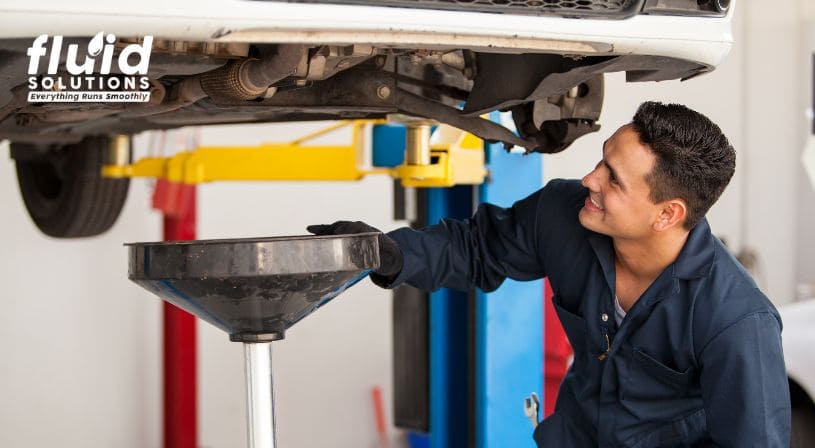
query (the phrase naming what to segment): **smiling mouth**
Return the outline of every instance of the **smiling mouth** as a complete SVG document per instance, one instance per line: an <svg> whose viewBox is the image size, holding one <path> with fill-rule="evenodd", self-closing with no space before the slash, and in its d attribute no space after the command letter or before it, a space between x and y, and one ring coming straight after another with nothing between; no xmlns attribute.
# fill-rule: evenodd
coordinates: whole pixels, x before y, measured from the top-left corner
<svg viewBox="0 0 815 448"><path fill-rule="evenodd" d="M595 200L590 196L589 195L586 199L585 203L586 207L599 211L604 211L604 208Z"/></svg>

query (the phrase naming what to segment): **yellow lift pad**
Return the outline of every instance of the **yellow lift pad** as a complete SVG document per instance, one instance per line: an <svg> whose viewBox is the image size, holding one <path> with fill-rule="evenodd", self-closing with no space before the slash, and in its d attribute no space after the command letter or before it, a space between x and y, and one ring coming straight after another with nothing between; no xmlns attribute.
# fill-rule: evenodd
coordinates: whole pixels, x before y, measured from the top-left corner
<svg viewBox="0 0 815 448"><path fill-rule="evenodd" d="M171 157L153 157L141 159L131 164L111 165L103 167L103 175L109 177L139 177L162 178L175 182L190 184L217 181L356 181L370 174L385 174L401 179L403 186L420 187L446 187L458 184L482 184L487 174L484 164L483 142L472 134L441 124L431 141L431 165L404 165L394 168L364 168L366 127L386 122L382 120L356 120L338 123L288 143L272 144L244 147L203 147L179 153ZM353 140L350 145L305 145L304 142L351 125Z"/></svg>

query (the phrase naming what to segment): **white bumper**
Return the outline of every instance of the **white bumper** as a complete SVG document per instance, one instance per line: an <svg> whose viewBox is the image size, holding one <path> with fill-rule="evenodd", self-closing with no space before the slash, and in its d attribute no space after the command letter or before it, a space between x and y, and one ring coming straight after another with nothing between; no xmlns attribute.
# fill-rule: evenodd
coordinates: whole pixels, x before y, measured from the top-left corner
<svg viewBox="0 0 815 448"><path fill-rule="evenodd" d="M337 5L296 4L270 1L208 0L77 1L51 0L26 2L2 0L0 4L0 38L28 38L42 34L72 36L91 36L101 31L125 37L152 35L158 38L197 41L272 42L298 42L320 44L356 43L407 48L465 48L496 52L532 52L587 55L638 54L675 57L715 67L724 59L732 45L731 23L735 2L725 18L653 16L640 15L624 20L598 20L399 8Z"/></svg>

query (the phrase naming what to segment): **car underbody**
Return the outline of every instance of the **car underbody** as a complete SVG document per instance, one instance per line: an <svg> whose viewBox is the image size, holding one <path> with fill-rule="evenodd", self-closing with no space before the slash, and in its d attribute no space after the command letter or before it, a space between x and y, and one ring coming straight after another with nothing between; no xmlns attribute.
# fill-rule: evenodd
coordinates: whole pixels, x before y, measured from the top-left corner
<svg viewBox="0 0 815 448"><path fill-rule="evenodd" d="M579 136L598 129L597 123L603 102L603 73L626 71L628 81L656 81L687 78L708 71L708 67L694 62L662 56L634 55L594 56L490 53L458 49L437 50L382 48L369 45L334 45L214 43L161 40L154 42L148 72L150 101L141 103L112 103L28 102L27 48L31 40L0 40L0 78L7 80L0 92L0 137L23 142L77 142L87 135L134 133L151 129L165 129L191 125L366 118L381 118L396 113L433 119L469 131L485 139L540 152L560 152ZM494 110L511 111L519 134L481 117ZM118 39L120 47L136 39ZM65 42L87 42L85 38ZM114 72L107 77L124 77Z"/></svg>

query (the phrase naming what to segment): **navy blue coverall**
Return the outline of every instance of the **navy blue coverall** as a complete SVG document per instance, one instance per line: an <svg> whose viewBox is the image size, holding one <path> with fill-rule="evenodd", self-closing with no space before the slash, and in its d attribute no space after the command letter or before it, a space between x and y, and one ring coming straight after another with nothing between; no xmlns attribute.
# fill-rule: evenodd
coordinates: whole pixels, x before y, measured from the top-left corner
<svg viewBox="0 0 815 448"><path fill-rule="evenodd" d="M506 278L530 280L548 276L554 291L554 305L574 351L574 360L561 386L554 413L537 426L533 436L539 448L583 447L789 447L790 401L781 343L781 322L777 311L720 241L712 235L706 219L694 227L676 261L665 269L632 307L618 328L614 318L615 276L614 255L611 238L585 229L577 218L588 192L579 182L558 180L506 209L483 203L470 220L447 220L419 231L406 228L389 233L404 254L403 270L394 280L372 277L380 286L393 287L403 282L427 291L444 287L465 290L475 287L491 292Z"/></svg>

